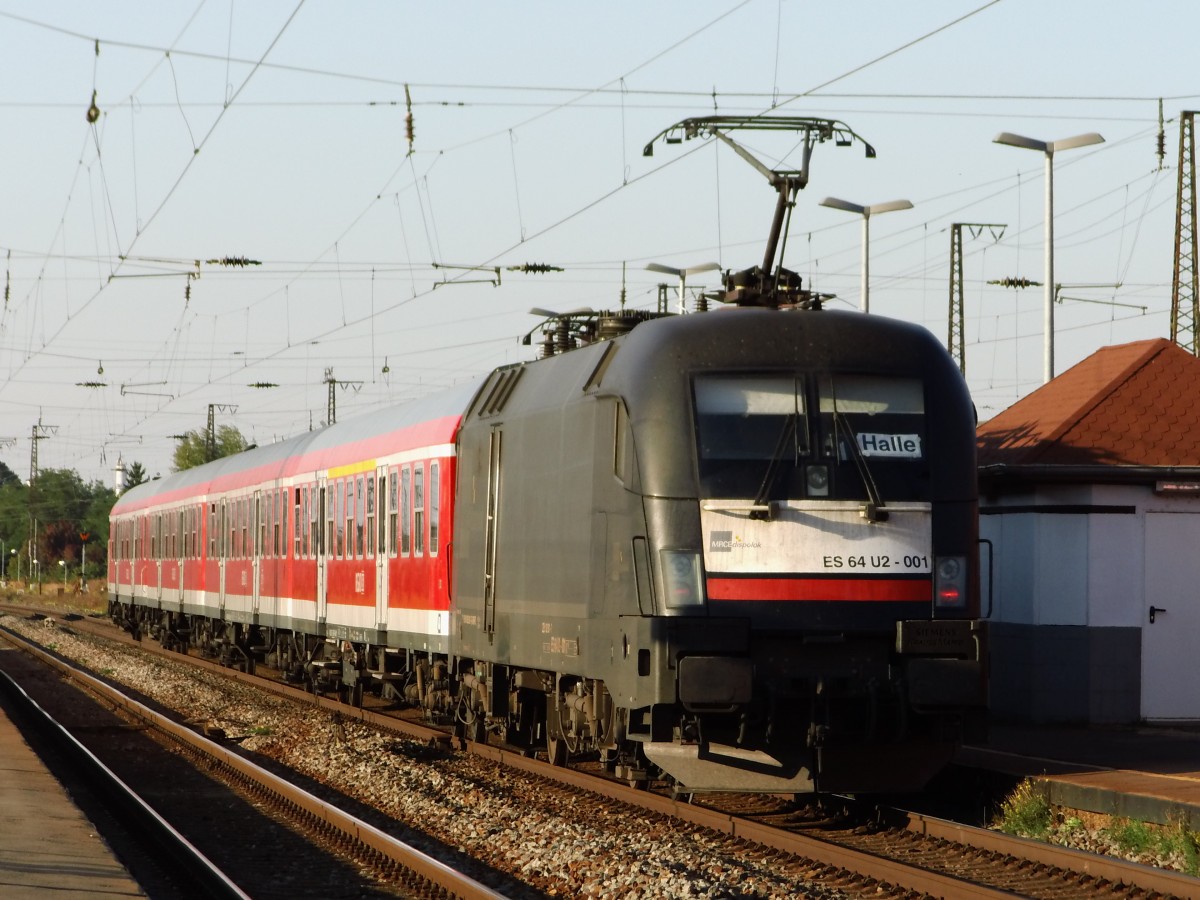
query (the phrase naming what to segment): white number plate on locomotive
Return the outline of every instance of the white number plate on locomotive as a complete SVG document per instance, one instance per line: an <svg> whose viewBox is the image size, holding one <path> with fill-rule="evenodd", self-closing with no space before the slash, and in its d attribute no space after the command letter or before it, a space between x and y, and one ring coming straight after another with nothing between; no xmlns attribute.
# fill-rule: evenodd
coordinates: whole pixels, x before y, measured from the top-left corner
<svg viewBox="0 0 1200 900"><path fill-rule="evenodd" d="M701 521L705 545L704 562L708 573L786 573L827 575L868 574L929 574L932 569L931 511L928 503L907 503L887 506L887 521L870 522L862 515L863 503L798 501L774 504L768 519L751 518L747 501L706 500L701 502Z"/></svg>

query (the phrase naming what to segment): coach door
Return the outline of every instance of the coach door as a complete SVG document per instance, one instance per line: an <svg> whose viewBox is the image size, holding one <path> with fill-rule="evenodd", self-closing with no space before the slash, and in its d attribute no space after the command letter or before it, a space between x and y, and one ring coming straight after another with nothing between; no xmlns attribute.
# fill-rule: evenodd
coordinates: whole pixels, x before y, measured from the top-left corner
<svg viewBox="0 0 1200 900"><path fill-rule="evenodd" d="M154 597L161 607L163 593L163 562L167 555L164 543L164 532L163 523L165 513L158 513L153 517L152 522L153 533L152 538L152 556L156 573L156 580Z"/></svg>
<svg viewBox="0 0 1200 900"><path fill-rule="evenodd" d="M386 634L388 626L388 600L389 586L387 528L388 521L387 488L387 468L378 466L373 487L368 480L367 495L368 556L373 547L376 572L375 576L376 618L377 626L381 635Z"/></svg>
<svg viewBox="0 0 1200 900"><path fill-rule="evenodd" d="M318 525L318 541L315 549L317 566L316 577L316 613L318 623L323 624L327 621L327 550L333 535L327 534L327 480L322 476L319 480L317 493L318 503L317 519Z"/></svg>
<svg viewBox="0 0 1200 900"><path fill-rule="evenodd" d="M220 614L223 618L226 601L226 588L227 558L231 550L227 502L224 498L220 501L217 540L217 545L219 552L218 599Z"/></svg>
<svg viewBox="0 0 1200 900"><path fill-rule="evenodd" d="M262 569L262 558L266 541L266 528L261 491L255 491L253 498L253 517L252 524L254 537L253 544L251 580L251 594L249 608L251 613L256 616L258 612Z"/></svg>

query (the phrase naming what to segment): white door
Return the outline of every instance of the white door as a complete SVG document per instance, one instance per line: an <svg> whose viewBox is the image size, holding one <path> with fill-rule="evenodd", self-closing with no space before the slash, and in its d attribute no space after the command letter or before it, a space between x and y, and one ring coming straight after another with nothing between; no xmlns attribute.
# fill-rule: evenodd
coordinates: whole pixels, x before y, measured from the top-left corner
<svg viewBox="0 0 1200 900"><path fill-rule="evenodd" d="M318 477L317 505L318 537L315 553L317 561L316 600L317 622L323 627L327 618L327 591L326 548L332 541L332 536L327 534L327 481L324 475Z"/></svg>
<svg viewBox="0 0 1200 900"><path fill-rule="evenodd" d="M253 533L252 584L250 609L253 615L257 617L259 610L259 603L261 594L262 560L266 550L265 545L270 536L266 535L266 520L262 492L255 490L253 498Z"/></svg>
<svg viewBox="0 0 1200 900"><path fill-rule="evenodd" d="M1147 720L1200 720L1200 655L1196 649L1200 634L1200 555L1196 551L1197 518L1188 514L1150 513L1146 515L1145 544L1145 588L1141 626L1142 642L1141 716Z"/></svg>

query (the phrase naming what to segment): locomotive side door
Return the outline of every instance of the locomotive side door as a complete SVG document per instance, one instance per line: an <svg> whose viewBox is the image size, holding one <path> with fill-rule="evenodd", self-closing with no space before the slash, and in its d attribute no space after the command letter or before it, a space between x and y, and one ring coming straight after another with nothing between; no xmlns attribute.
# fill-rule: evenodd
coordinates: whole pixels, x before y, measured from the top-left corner
<svg viewBox="0 0 1200 900"><path fill-rule="evenodd" d="M317 506L318 538L315 552L317 565L316 576L316 617L318 624L323 625L327 618L327 559L326 552L333 536L327 533L327 479L324 474L318 477Z"/></svg>
<svg viewBox="0 0 1200 900"><path fill-rule="evenodd" d="M376 471L374 492L368 485L367 498L367 517L368 527L372 529L372 536L368 538L368 549L374 542L374 558L376 570L376 620L379 631L386 635L389 614L388 529L387 482L388 474L386 466L379 466ZM372 516L376 517L377 524L372 523Z"/></svg>
<svg viewBox="0 0 1200 900"><path fill-rule="evenodd" d="M485 545L483 599L484 604L483 629L488 637L489 643L493 642L496 625L496 564L498 533L498 520L501 466L501 445L502 431L498 428L492 428L489 439L489 465L485 517Z"/></svg>

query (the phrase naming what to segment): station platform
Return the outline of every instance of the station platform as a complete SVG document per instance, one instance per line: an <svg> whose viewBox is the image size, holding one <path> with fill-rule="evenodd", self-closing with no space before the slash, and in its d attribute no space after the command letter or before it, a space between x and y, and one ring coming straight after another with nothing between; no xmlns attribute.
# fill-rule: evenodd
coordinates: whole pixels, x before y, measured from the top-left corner
<svg viewBox="0 0 1200 900"><path fill-rule="evenodd" d="M62 786L33 751L2 707L0 707L0 896L49 898L56 897L125 898L146 896Z"/></svg>
<svg viewBox="0 0 1200 900"><path fill-rule="evenodd" d="M1045 780L1052 805L1161 824L1178 822L1200 831L1200 728L1141 727L1117 728L1017 725L992 725L987 742L962 747L953 761L957 767Z"/></svg>

